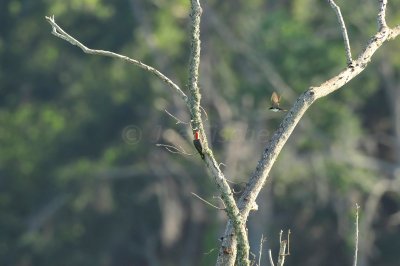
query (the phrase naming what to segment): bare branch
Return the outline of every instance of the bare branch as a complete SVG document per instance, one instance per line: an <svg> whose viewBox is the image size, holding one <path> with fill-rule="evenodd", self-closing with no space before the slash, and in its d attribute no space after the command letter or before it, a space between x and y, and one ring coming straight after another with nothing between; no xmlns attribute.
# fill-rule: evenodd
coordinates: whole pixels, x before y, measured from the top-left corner
<svg viewBox="0 0 400 266"><path fill-rule="evenodd" d="M380 9L378 15L378 30L380 31L388 27L386 21L386 12L387 0L379 0L380 4Z"/></svg>
<svg viewBox="0 0 400 266"><path fill-rule="evenodd" d="M168 85L180 95L183 100L187 103L188 102L188 98L184 92L172 81L158 70L139 61L110 51L90 49L64 31L55 21L54 16L49 17L45 16L46 20L51 24L52 28L52 34L59 38L60 38L82 49L84 53L105 56L123 60L140 67L152 73Z"/></svg>
<svg viewBox="0 0 400 266"><path fill-rule="evenodd" d="M225 208L221 208L216 206L204 199L200 197L200 196L193 192L191 192L191 194L199 199L210 206L219 210L225 210Z"/></svg>
<svg viewBox="0 0 400 266"><path fill-rule="evenodd" d="M199 0L191 0L191 11L190 15L191 19L191 35L190 33L191 41L190 40L191 46L189 62L189 80L188 89L190 93L189 96L189 106L191 115L192 129L198 129L202 131L201 126L200 105L201 95L199 91L198 81L199 77L200 51L200 22L202 11ZM204 136L204 132L200 133Z"/></svg>
<svg viewBox="0 0 400 266"><path fill-rule="evenodd" d="M345 48L346 54L347 64L349 65L353 62L352 58L350 44L346 27L343 17L341 13L340 7L332 0L328 0L329 3L334 10L337 16L339 22L343 37L344 41Z"/></svg>
<svg viewBox="0 0 400 266"><path fill-rule="evenodd" d="M285 253L286 251L287 242L288 241L284 240L280 242L280 246L278 262L277 265L279 266L283 266L285 261L285 258L287 254Z"/></svg>
<svg viewBox="0 0 400 266"><path fill-rule="evenodd" d="M355 239L355 248L354 257L353 266L357 266L358 253L359 233L359 210L360 206L356 203L356 221L355 226L356 224Z"/></svg>
<svg viewBox="0 0 400 266"><path fill-rule="evenodd" d="M259 255L258 266L261 266L261 262L262 252L263 244L266 240L266 239L263 235L263 233L260 240Z"/></svg>
<svg viewBox="0 0 400 266"><path fill-rule="evenodd" d="M225 203L224 202L220 196L213 196L214 200L215 198L219 199L224 207L222 208L226 209Z"/></svg>
<svg viewBox="0 0 400 266"><path fill-rule="evenodd" d="M289 138L297 124L311 105L317 100L341 88L365 69L375 52L386 42L397 37L400 33L400 25L392 29L382 30L376 33L369 41L366 47L352 64L348 66L338 74L317 87L311 87L299 96L291 109L283 120L267 145L259 161L255 171L252 175L246 188L239 200L238 205L243 219L247 219L249 214L252 209L253 203L267 180L270 171L278 156L286 142ZM231 223L228 223L225 232L228 237L224 241L224 247L231 248L235 243L230 236L233 228ZM380 7L384 10L386 0ZM380 15L385 15L381 11Z"/></svg>
<svg viewBox="0 0 400 266"><path fill-rule="evenodd" d="M208 121L208 115L205 109L200 105L201 110L204 112L205 116L205 121Z"/></svg>
<svg viewBox="0 0 400 266"><path fill-rule="evenodd" d="M235 233L230 233L230 240L232 241L227 249L222 245L218 256L217 265L234 265L237 256L238 264L245 266L250 265L249 256L249 248L245 220L241 216L231 189L217 163L209 147L201 117L200 106L201 95L198 87L200 55L200 22L202 10L199 0L191 0L191 11L190 15L191 21L191 46L189 64L189 99L188 103L191 116L191 122L192 130L198 130L200 133L200 138L204 151L205 156L204 160L221 194L221 198L226 206L226 211Z"/></svg>
<svg viewBox="0 0 400 266"><path fill-rule="evenodd" d="M156 144L157 147L163 147L168 151L175 154L179 154L192 156L192 154L186 152L182 147L178 145L180 147L172 146L174 145L160 144Z"/></svg>
<svg viewBox="0 0 400 266"><path fill-rule="evenodd" d="M198 0L192 0L192 11L191 15L192 21L192 31L190 65L190 73L189 84L190 100L186 94L176 84L158 70L139 61L119 54L108 51L90 49L64 31L61 27L56 24L54 17L45 17L52 27L52 34L82 49L82 51L88 54L106 56L123 60L138 66L152 73L163 81L178 93L185 102L190 110L192 129L198 128L201 132L201 136L205 150L210 156L206 161L206 165L210 170L217 186L221 192L221 198L227 207L227 213L229 218L234 221L235 229L238 234L240 241L242 247L247 239L244 222L242 220L231 190L225 179L225 178L207 145L207 141L200 114L200 95L198 85L198 71L200 56L200 41L199 37L200 31L200 22L201 8ZM180 153L190 155L182 149L168 145L161 145L172 153ZM236 258L236 248L232 248L231 258ZM248 258L248 253L244 252L244 257ZM241 250L246 250L246 248L241 248Z"/></svg>
<svg viewBox="0 0 400 266"><path fill-rule="evenodd" d="M273 261L272 252L270 248L269 251L269 259L271 266L275 266Z"/></svg>
<svg viewBox="0 0 400 266"><path fill-rule="evenodd" d="M283 266L285 261L285 257L291 254L289 252L290 232L291 233L289 229L288 231L287 238L286 240L282 240L282 236L283 232L281 229L280 234L280 247L278 261L278 266ZM286 252L286 247L288 248L288 252Z"/></svg>
<svg viewBox="0 0 400 266"><path fill-rule="evenodd" d="M393 39L397 37L399 34L400 36L400 25L396 26L395 28L391 29L389 39Z"/></svg>
<svg viewBox="0 0 400 266"><path fill-rule="evenodd" d="M212 253L213 252L215 252L213 251L217 249L215 248L214 248L209 251L205 253L204 254L204 255L208 255Z"/></svg>
<svg viewBox="0 0 400 266"><path fill-rule="evenodd" d="M175 116L173 115L165 109L164 111L171 117L175 120L176 120L176 124L186 124L186 125L189 123L185 122L184 122Z"/></svg>
<svg viewBox="0 0 400 266"><path fill-rule="evenodd" d="M287 255L290 255L290 237L291 231L289 228L287 238Z"/></svg>
<svg viewBox="0 0 400 266"><path fill-rule="evenodd" d="M251 178L249 185L239 201L239 206L244 217L247 217L249 209L247 208L251 205L249 199L254 200L259 191L265 182L269 172L279 153L299 121L306 111L316 100L325 96L339 89L365 69L367 65L370 61L373 55L382 44L388 40L392 33L387 31L377 33L372 37L367 46L357 59L353 62L353 66L349 66L340 73L317 87L311 87L299 97L292 108L288 113L284 119L268 144L258 164L257 169Z"/></svg>

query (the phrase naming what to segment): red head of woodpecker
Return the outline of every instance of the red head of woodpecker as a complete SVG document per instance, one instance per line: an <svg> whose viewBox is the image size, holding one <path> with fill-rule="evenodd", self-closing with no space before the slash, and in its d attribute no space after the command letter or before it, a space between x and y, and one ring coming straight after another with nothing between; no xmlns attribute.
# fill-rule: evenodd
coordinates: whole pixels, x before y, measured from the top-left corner
<svg viewBox="0 0 400 266"><path fill-rule="evenodd" d="M194 138L193 143L196 149L200 155L203 160L204 158L203 150L202 146L201 141L199 137L199 132L196 128L196 130L194 130L193 135L194 133Z"/></svg>

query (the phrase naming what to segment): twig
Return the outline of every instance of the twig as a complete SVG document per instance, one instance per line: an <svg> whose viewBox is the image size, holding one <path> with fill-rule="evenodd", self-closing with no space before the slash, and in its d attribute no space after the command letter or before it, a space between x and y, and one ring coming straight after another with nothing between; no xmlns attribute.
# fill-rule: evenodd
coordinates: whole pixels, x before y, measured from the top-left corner
<svg viewBox="0 0 400 266"><path fill-rule="evenodd" d="M359 237L359 210L360 206L356 203L356 221L355 226L356 224L355 241L355 246L354 259L353 266L357 266L358 255Z"/></svg>
<svg viewBox="0 0 400 266"><path fill-rule="evenodd" d="M186 125L189 123L185 122L184 122L175 116L173 115L165 109L164 110L165 112L174 119L176 120L176 124L186 124Z"/></svg>
<svg viewBox="0 0 400 266"><path fill-rule="evenodd" d="M227 167L226 166L226 164L225 164L221 162L221 163L218 164L219 169L221 166Z"/></svg>
<svg viewBox="0 0 400 266"><path fill-rule="evenodd" d="M200 105L201 110L204 112L205 116L205 121L208 121L208 115L205 109Z"/></svg>
<svg viewBox="0 0 400 266"><path fill-rule="evenodd" d="M205 253L204 254L204 255L208 255L215 251L216 249L217 248L212 248L212 249Z"/></svg>
<svg viewBox="0 0 400 266"><path fill-rule="evenodd" d="M352 59L350 44L347 31L343 17L341 13L340 7L332 0L328 0L329 3L334 10L336 14L339 21L340 26L342 33L344 41L345 48L346 54L347 64L350 66L353 60Z"/></svg>
<svg viewBox="0 0 400 266"><path fill-rule="evenodd" d="M179 147L174 146L165 144L156 144L157 147L163 147L168 151L175 154L179 154L192 156L192 154L186 152L182 147L178 145Z"/></svg>
<svg viewBox="0 0 400 266"><path fill-rule="evenodd" d="M218 196L213 196L214 199L217 198L220 200L223 206L223 209L226 209L225 203L224 202L220 196L216 197Z"/></svg>
<svg viewBox="0 0 400 266"><path fill-rule="evenodd" d="M263 244L266 240L266 238L264 238L263 233L260 240L259 255L258 266L261 266L261 262L262 252Z"/></svg>
<svg viewBox="0 0 400 266"><path fill-rule="evenodd" d="M269 251L269 259L271 266L275 266L273 261L272 252L270 248Z"/></svg>
<svg viewBox="0 0 400 266"><path fill-rule="evenodd" d="M289 246L290 240L290 236L291 232L289 228L286 240L282 240L283 230L280 231L279 238L280 248L279 250L278 261L277 265L279 266L283 266L285 261L285 257L289 255L290 255ZM271 253L271 250L269 250L270 254L270 261L271 265L274 265ZM286 253L286 246L288 251Z"/></svg>
<svg viewBox="0 0 400 266"><path fill-rule="evenodd" d="M256 262L256 255L252 252L250 252L251 257L252 256L250 264L250 266L253 266Z"/></svg>
<svg viewBox="0 0 400 266"><path fill-rule="evenodd" d="M287 255L290 255L290 237L291 231L289 228L287 238Z"/></svg>
<svg viewBox="0 0 400 266"><path fill-rule="evenodd" d="M221 208L216 206L204 199L200 197L200 196L193 192L190 193L205 203L213 207L214 208L218 209L219 210L225 210L225 208Z"/></svg>
<svg viewBox="0 0 400 266"><path fill-rule="evenodd" d="M52 28L52 34L59 38L60 38L72 44L81 48L84 53L96 55L106 56L123 60L138 66L152 73L168 85L177 92L186 103L188 102L188 98L184 92L172 81L158 70L139 61L110 51L90 49L64 31L55 21L54 16L49 17L45 16L46 20L51 24Z"/></svg>

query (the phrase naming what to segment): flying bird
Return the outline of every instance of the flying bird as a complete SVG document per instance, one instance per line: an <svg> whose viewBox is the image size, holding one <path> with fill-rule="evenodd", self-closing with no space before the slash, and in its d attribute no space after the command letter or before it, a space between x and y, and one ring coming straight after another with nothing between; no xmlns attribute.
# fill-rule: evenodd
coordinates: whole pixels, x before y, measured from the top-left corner
<svg viewBox="0 0 400 266"><path fill-rule="evenodd" d="M279 95L275 91L272 93L271 100L271 104L272 106L268 109L274 112L275 112L288 111L285 109L280 108L280 104L281 96L277 96Z"/></svg>

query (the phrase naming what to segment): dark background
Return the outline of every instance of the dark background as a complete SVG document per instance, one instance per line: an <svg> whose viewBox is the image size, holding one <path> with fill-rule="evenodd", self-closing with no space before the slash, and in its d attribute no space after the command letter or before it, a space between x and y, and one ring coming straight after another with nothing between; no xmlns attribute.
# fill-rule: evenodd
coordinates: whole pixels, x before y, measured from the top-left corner
<svg viewBox="0 0 400 266"><path fill-rule="evenodd" d="M178 95L151 74L135 66L113 59L83 54L81 50L50 34L51 28L43 16L54 14L60 26L90 48L109 50L135 58L155 67L186 90L189 47L189 0L127 0L39 1L2 0L0 8L0 265L41 266L66 265L82 266L99 265L214 265L226 221L224 213L205 204L193 196L193 192L219 206L218 194L192 144L191 132L187 124L177 124L164 109L186 123L189 119L187 109ZM359 265L398 265L400 244L400 40L395 40L381 47L366 70L337 92L315 103L305 115L283 150L258 201L259 211L250 215L249 232L253 253L258 255L261 234L267 237L263 250L262 265L269 265L267 258L269 248L277 255L279 231L291 229L291 253L285 265L351 265L353 261L356 202L360 205L360 226ZM326 1L304 0L282 1L212 1L202 1L203 10L201 34L202 46L200 81L202 105L208 113L207 132L218 161L224 163L223 170L234 185L237 196L253 171L265 145L285 114L269 113L269 97L274 90L283 95L282 106L288 108L301 92L335 75L346 66L343 43L335 13ZM339 1L348 30L354 58L358 55L376 30L377 0ZM388 1L388 25L400 24L400 1ZM155 144L180 145L189 155L173 154Z"/></svg>

